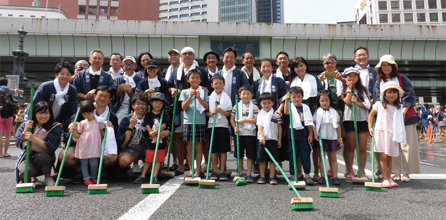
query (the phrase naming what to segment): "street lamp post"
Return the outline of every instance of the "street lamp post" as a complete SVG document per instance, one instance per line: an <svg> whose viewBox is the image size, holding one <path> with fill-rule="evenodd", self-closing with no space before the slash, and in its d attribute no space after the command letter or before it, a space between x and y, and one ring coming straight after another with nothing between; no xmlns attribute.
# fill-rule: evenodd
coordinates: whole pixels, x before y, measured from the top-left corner
<svg viewBox="0 0 446 220"><path fill-rule="evenodd" d="M19 40L20 44L18 49L14 51L11 52L14 56L13 66L13 70L12 74L15 75L19 75L20 79L19 88L23 90L24 90L28 83L28 78L26 77L25 68L25 61L29 54L23 50L23 45L24 39L27 33L28 32L24 31L24 27L22 25L22 27L18 32ZM18 100L20 102L23 97Z"/></svg>

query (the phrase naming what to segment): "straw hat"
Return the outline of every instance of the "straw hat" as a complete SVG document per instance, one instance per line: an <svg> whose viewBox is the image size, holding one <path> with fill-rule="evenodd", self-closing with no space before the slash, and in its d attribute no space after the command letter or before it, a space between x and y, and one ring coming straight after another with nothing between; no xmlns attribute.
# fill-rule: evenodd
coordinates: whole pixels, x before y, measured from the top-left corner
<svg viewBox="0 0 446 220"><path fill-rule="evenodd" d="M391 89L397 89L399 93L399 96L401 99L404 94L405 93L403 89L396 83L392 81L388 81L390 82L386 82L383 86L383 90L381 94L379 95L384 95L386 91L386 90Z"/></svg>
<svg viewBox="0 0 446 220"><path fill-rule="evenodd" d="M378 64L377 64L375 68L378 73L382 64L382 62L387 62L387 63L395 65L397 71L398 69L398 65L395 61L395 59L393 55L388 54L384 55L380 58L380 60Z"/></svg>

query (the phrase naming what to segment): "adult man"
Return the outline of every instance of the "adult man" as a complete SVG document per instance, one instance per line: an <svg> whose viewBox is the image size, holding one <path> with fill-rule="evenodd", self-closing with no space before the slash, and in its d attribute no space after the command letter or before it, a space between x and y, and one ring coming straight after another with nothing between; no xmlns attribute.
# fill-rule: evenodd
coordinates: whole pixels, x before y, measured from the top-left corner
<svg viewBox="0 0 446 220"><path fill-rule="evenodd" d="M262 73L261 73L254 67L255 61L253 54L249 52L246 52L242 57L242 62L244 65L241 70L244 72L245 72L247 79L248 77L249 85L251 85L252 86L254 82L261 78L262 77Z"/></svg>
<svg viewBox="0 0 446 220"><path fill-rule="evenodd" d="M0 137L4 132L5 140L1 137L0 138L0 158L6 157L10 157L10 156L7 151L9 147L12 129L13 129L13 120L14 116L13 113L15 109L16 108L12 109L12 115L8 117L2 118L4 117L0 116ZM3 98L7 99L9 97L6 95L14 95L15 93L19 93L23 94L24 92L23 90L17 89L11 89L7 87L8 81L6 78L4 78L0 80L0 89L2 93ZM7 111L6 106L1 106L0 112L3 111Z"/></svg>
<svg viewBox="0 0 446 220"><path fill-rule="evenodd" d="M98 87L93 95L93 99L96 105L95 116L97 116L97 120L103 122L106 120L108 113L110 113L109 121L107 121L107 137L106 152L104 155L103 167L111 166L115 164L117 160L118 149L116 139L117 133L117 129L114 129L114 132L110 132L114 128L118 128L118 120L114 113L110 111L108 105L114 97L115 91L107 86L103 85ZM65 165L62 175L66 178L73 178L75 175L75 182L82 183L82 175L78 172L80 172L80 161L76 158L74 158L74 154L76 145L76 142L72 141L70 145L66 156ZM64 155L64 150L62 150L59 155L58 166L59 167ZM73 115L66 123L65 128L74 121L76 115ZM82 120L85 118L80 113L77 122ZM66 141L69 135L66 129L65 139ZM65 169L69 167L76 169ZM112 139L114 139L114 145Z"/></svg>
<svg viewBox="0 0 446 220"><path fill-rule="evenodd" d="M171 49L168 53L168 61L171 65L165 70L161 72L162 77L166 79L167 82L169 80L173 70L180 66L180 53L179 51L175 49Z"/></svg>
<svg viewBox="0 0 446 220"><path fill-rule="evenodd" d="M181 51L181 58L184 62L180 66L173 71L171 76L168 82L169 87L168 91L174 96L178 90L182 90L190 88L190 85L187 81L186 75L190 70L194 69L198 69L201 73L201 81L200 85L209 93L212 89L210 82L207 76L207 72L203 69L198 67L198 64L195 60L195 53L193 48L189 47L184 47ZM180 111L180 106L182 105L177 105L177 109L175 117L175 130L177 141L177 148L179 165L175 175L179 175L184 173L184 167L183 163L186 152L186 146L183 140L183 115Z"/></svg>
<svg viewBox="0 0 446 220"><path fill-rule="evenodd" d="M130 56L126 56L123 61L122 67L124 68L125 74L114 79L115 86L117 87L116 97L113 100L113 107L114 107L113 111L118 118L118 123L129 113L130 97L133 97L134 92L138 83L144 79L136 75L135 70L137 66L134 57ZM126 91L123 85L124 85L128 85L132 88Z"/></svg>
<svg viewBox="0 0 446 220"><path fill-rule="evenodd" d="M69 62L65 61L57 64L55 68L55 78L53 81L49 81L42 84L37 88L33 101L34 103L38 103L40 101L46 101L51 104L55 120L63 124L74 114L76 113L77 105L77 91L74 86L69 84L70 79L74 72L72 67Z"/></svg>
<svg viewBox="0 0 446 220"><path fill-rule="evenodd" d="M108 72L111 76L113 80L118 77L123 75L124 73L124 71L122 67L121 67L123 62L122 59L122 55L119 53L112 53L110 56L110 68Z"/></svg>
<svg viewBox="0 0 446 220"><path fill-rule="evenodd" d="M106 85L113 89L116 89L112 77L106 72L102 68L104 56L102 50L98 49L94 49L90 54L89 63L90 61L91 66L86 70L79 72L74 81L74 85L77 90L78 98L81 100L94 100L95 88L96 88L102 85Z"/></svg>
<svg viewBox="0 0 446 220"><path fill-rule="evenodd" d="M223 60L224 66L217 74L223 75L226 83L223 90L231 97L231 101L233 106L237 103L235 97L238 93L239 88L244 85L249 85L249 82L247 78L245 73L239 69L236 68L235 64L237 55L235 47L229 47L224 50L223 55L224 55Z"/></svg>
<svg viewBox="0 0 446 220"><path fill-rule="evenodd" d="M205 70L208 74L208 78L209 80L219 71L217 66L216 66L220 59L219 55L215 52L215 51L211 50L206 53L205 53L203 57L203 61L206 62L207 66L205 69Z"/></svg>
<svg viewBox="0 0 446 220"><path fill-rule="evenodd" d="M368 64L369 58L368 49L364 47L358 47L354 52L354 59L357 64L354 66L359 69L360 74L360 78L363 85L364 86L368 88L371 94L374 94L375 80L376 82L377 74L375 68L370 68L370 65Z"/></svg>
<svg viewBox="0 0 446 220"><path fill-rule="evenodd" d="M277 78L278 77L284 79L284 80L288 86L289 85L290 79L290 74L291 72L289 68L288 67L289 63L290 63L288 54L286 52L282 51L281 51L277 54L276 59L276 64L278 67L275 74Z"/></svg>

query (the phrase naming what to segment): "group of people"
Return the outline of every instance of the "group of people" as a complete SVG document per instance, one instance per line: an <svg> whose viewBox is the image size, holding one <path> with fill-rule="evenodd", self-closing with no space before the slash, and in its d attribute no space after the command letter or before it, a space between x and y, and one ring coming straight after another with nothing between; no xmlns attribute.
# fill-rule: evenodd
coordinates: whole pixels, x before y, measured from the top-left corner
<svg viewBox="0 0 446 220"><path fill-rule="evenodd" d="M437 109L432 105L425 104L416 110L419 115L421 125L419 131L419 139L425 138L430 144L433 141L440 141L440 139L446 135L446 117L445 106L438 106Z"/></svg>
<svg viewBox="0 0 446 220"><path fill-rule="evenodd" d="M209 179L224 181L228 179L225 173L228 152L235 148L234 157L240 156L239 164L247 181L254 182L254 172L260 172L257 183L278 184L275 165L270 158L265 149L271 152L272 157L282 165L283 161L289 160L291 175L297 175L309 185L325 182L325 178L330 178L333 185L340 185L336 154L342 147L346 168L344 175L348 183L357 175L352 167L357 143L361 162L360 176L366 177L364 170L367 159L367 143L371 136L375 136L375 152L379 154L384 188L398 186L394 181L410 181L409 174L420 172L420 167L416 126L418 119L413 110L415 106L415 93L409 79L398 71L398 66L392 55L384 55L373 69L369 64L368 48L360 47L353 51L356 65L341 72L336 69L337 60L335 54L327 53L321 58L325 71L315 76L307 62L302 56L291 60L286 52L278 52L275 63L270 59L261 59L259 71L254 66L254 55L248 52L242 55L243 69L235 67L238 52L232 46L223 51L223 66L219 70L220 55L212 50L204 54L203 61L207 64L206 68L199 68L194 49L186 46L180 51L173 49L168 52L169 67L163 72L149 52L141 53L137 60L131 56L122 57L119 53L110 54L110 71L103 70L104 54L100 49L92 50L88 62L80 59L73 68L67 61L57 64L55 70L55 79L39 86L33 99L34 107L31 120L22 124L16 133L16 145L23 150L27 139L32 143L29 170L33 182L38 175L45 175L46 185L54 185L50 170L56 159L55 151L60 144L60 137L64 136L64 147L68 147L62 176L88 185L96 183L97 167L102 147L102 139L106 142L103 164L104 174L114 175L133 166L137 167L140 160L144 162L142 174L133 182L142 183L148 181L148 168L155 165L154 182L159 181L161 165L168 156L168 145L172 146L173 165L169 169L179 176L196 164L195 173L189 172L187 176L203 177L206 164L211 163L213 170ZM17 162L17 181L24 180L24 149ZM328 177L324 175L321 158L328 156ZM56 171L60 169L64 151L60 151ZM209 146L213 126L213 146ZM72 141L67 143L69 133L73 133ZM160 139L157 154L154 148ZM212 158L208 162L209 148ZM248 157L245 167L243 157ZM174 138L169 138L171 130ZM192 161L192 153L196 161Z"/></svg>

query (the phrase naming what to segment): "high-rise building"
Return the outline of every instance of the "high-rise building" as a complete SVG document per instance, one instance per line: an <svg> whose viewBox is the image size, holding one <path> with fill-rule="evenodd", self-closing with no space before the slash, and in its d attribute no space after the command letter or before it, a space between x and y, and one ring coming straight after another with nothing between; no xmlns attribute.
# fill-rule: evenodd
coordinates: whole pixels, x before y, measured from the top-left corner
<svg viewBox="0 0 446 220"><path fill-rule="evenodd" d="M361 24L446 24L446 0L361 0L357 3L356 18L356 23Z"/></svg>
<svg viewBox="0 0 446 220"><path fill-rule="evenodd" d="M180 21L203 22L218 22L218 0L161 0L159 10L159 21Z"/></svg>
<svg viewBox="0 0 446 220"><path fill-rule="evenodd" d="M257 22L260 23L283 23L284 21L284 5L283 0L256 0L256 4Z"/></svg>
<svg viewBox="0 0 446 220"><path fill-rule="evenodd" d="M255 0L219 0L219 22L257 22L256 15L256 4Z"/></svg>
<svg viewBox="0 0 446 220"><path fill-rule="evenodd" d="M88 19L126 20L159 20L159 5L160 1L156 0L33 0L0 0L0 5L29 6L36 6L52 8L61 9L67 14L69 18Z"/></svg>

